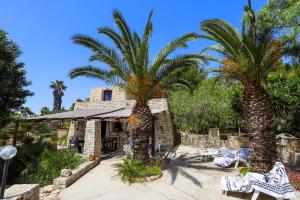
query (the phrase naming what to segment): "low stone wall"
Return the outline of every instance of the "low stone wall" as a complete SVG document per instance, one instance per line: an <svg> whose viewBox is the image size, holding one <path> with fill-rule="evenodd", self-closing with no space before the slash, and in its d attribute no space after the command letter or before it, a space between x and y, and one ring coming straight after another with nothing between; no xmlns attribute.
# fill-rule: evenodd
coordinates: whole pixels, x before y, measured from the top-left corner
<svg viewBox="0 0 300 200"><path fill-rule="evenodd" d="M249 147L249 138L245 136L235 136L225 135L213 136L209 135L191 134L181 132L181 144L186 145L202 148L215 148L226 147L232 149L237 149L241 147ZM292 166L300 167L300 139L277 139L277 148L283 162L291 165Z"/></svg>
<svg viewBox="0 0 300 200"><path fill-rule="evenodd" d="M77 169L72 170L72 174L70 176L66 177L61 177L61 176L53 180L53 184L59 186L60 190L61 189L65 188L69 186L93 168L99 164L99 162L98 160L94 160L92 161L88 161L83 163L76 168Z"/></svg>
<svg viewBox="0 0 300 200"><path fill-rule="evenodd" d="M39 200L39 184L16 184L12 186L5 190L5 199L14 200Z"/></svg>
<svg viewBox="0 0 300 200"><path fill-rule="evenodd" d="M236 149L242 147L249 146L249 138L247 137L242 136L238 136L220 135L219 137L215 136L215 137L209 135L191 134L181 132L181 144L193 146L201 148L212 148L227 147L232 149Z"/></svg>

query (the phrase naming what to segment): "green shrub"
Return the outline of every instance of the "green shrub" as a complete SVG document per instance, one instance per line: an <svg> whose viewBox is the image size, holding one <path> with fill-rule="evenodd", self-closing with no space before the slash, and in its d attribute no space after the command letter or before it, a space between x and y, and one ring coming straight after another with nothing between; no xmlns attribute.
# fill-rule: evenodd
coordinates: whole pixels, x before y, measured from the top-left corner
<svg viewBox="0 0 300 200"><path fill-rule="evenodd" d="M51 150L45 149L36 163L31 163L27 166L25 170L22 171L21 175L20 182L25 183L38 183L43 185L47 184L52 183L53 179L57 178L60 174L60 171L65 168L72 169L73 169L77 166L83 162L83 161L78 154L74 152L62 151Z"/></svg>
<svg viewBox="0 0 300 200"><path fill-rule="evenodd" d="M5 140L9 139L7 132L5 129L0 129L0 140Z"/></svg>
<svg viewBox="0 0 300 200"><path fill-rule="evenodd" d="M159 175L161 174L161 168L158 166L152 165L154 166L144 166L142 161L138 160L135 160L131 158L125 158L122 163L116 165L118 172L118 174L124 182L128 182L131 183L139 181L145 181L147 177Z"/></svg>
<svg viewBox="0 0 300 200"><path fill-rule="evenodd" d="M240 174L243 178L249 171L250 173L250 169L246 167L244 169L243 167L240 171Z"/></svg>
<svg viewBox="0 0 300 200"><path fill-rule="evenodd" d="M66 135L63 136L57 139L57 143L60 144L66 143L68 138L68 136Z"/></svg>
<svg viewBox="0 0 300 200"><path fill-rule="evenodd" d="M54 178L58 177L60 173L61 169L66 168L72 169L79 165L83 161L77 153L73 152L61 151L57 151L53 143L42 141L34 143L27 143L17 147L18 151L16 156L12 160L9 167L8 178L7 180L8 184L21 183L34 183L47 184L52 182ZM2 171L3 165L3 161L4 160L0 159L0 171ZM2 174L1 172L0 179Z"/></svg>

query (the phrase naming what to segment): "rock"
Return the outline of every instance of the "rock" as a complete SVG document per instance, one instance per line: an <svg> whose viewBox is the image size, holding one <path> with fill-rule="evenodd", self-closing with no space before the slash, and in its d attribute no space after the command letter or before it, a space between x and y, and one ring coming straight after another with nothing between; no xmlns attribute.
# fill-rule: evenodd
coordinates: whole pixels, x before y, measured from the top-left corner
<svg viewBox="0 0 300 200"><path fill-rule="evenodd" d="M42 188L41 189L41 193L51 193L54 189L54 185L49 185L45 186Z"/></svg>
<svg viewBox="0 0 300 200"><path fill-rule="evenodd" d="M68 177L72 175L72 171L69 169L62 169L60 175L60 176L64 177Z"/></svg>
<svg viewBox="0 0 300 200"><path fill-rule="evenodd" d="M58 185L46 185L48 186L44 186L44 187L40 189L40 193L42 193L47 194L57 190L60 190L60 186Z"/></svg>
<svg viewBox="0 0 300 200"><path fill-rule="evenodd" d="M59 189L55 189L57 190L53 190L52 193L55 194L59 193L61 190Z"/></svg>
<svg viewBox="0 0 300 200"><path fill-rule="evenodd" d="M51 193L51 194L43 198L42 200L59 200L60 198L59 197L59 193Z"/></svg>

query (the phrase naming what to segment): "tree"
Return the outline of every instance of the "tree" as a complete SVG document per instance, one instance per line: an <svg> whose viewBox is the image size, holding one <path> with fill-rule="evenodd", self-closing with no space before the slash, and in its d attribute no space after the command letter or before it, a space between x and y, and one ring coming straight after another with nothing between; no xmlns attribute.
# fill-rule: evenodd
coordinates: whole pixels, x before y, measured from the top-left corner
<svg viewBox="0 0 300 200"><path fill-rule="evenodd" d="M204 58L200 55L195 55L191 54L179 55L169 58L171 53L177 49L187 47L187 42L195 39L199 36L194 33L185 34L178 38L172 41L161 50L151 63L149 60L149 49L150 47L149 40L152 34L152 22L151 20L152 12L150 12L142 37L136 32L132 32L125 20L119 11L115 10L113 13L113 19L120 32L114 30L110 28L104 27L98 29L99 33L104 35L111 39L117 49L111 48L100 41L85 35L74 35L73 39L75 43L82 45L90 49L92 53L89 61L99 61L108 65L109 69L96 67L89 65L73 69L69 74L71 78L82 76L99 79L103 80L120 88L131 98L136 100L131 116L127 121L135 125L132 133L134 158L143 160L146 164L149 160L148 148L149 144L149 137L153 134L152 125L152 116L151 111L148 105L148 101L153 98L162 96L165 89L173 85L189 86L185 80L178 78L175 74L188 67L196 65L198 61Z"/></svg>
<svg viewBox="0 0 300 200"><path fill-rule="evenodd" d="M42 107L40 111L40 114L43 115L48 115L54 113L47 107Z"/></svg>
<svg viewBox="0 0 300 200"><path fill-rule="evenodd" d="M290 67L286 65L282 65L280 69L276 72L269 75L265 87L268 92L270 101L272 104L274 111L274 116L276 127L276 131L279 133L283 133L283 132L292 134L296 136L300 136L300 124L297 118L300 112L300 77L299 68Z"/></svg>
<svg viewBox="0 0 300 200"><path fill-rule="evenodd" d="M190 133L208 133L209 128L213 128L215 127L219 128L221 132L226 132L237 131L240 125L242 127L242 122L239 123L239 116L232 107L232 103L234 95L233 94L236 90L240 91L239 86L235 85L229 87L220 81L218 81L213 84L214 80L211 78L202 81L193 92L192 96L186 91L179 89L172 91L170 97L170 107L173 117L174 123L179 130L184 131Z"/></svg>
<svg viewBox="0 0 300 200"><path fill-rule="evenodd" d="M269 72L275 70L280 65L282 56L284 55L284 48L281 42L274 39L274 34L271 28L262 28L258 29L255 14L251 7L251 4L249 0L249 6L245 9L249 18L248 23L243 22L243 29L241 33L225 21L218 19L206 20L201 23L201 30L206 34L201 36L219 44L211 46L205 49L216 51L222 55L222 59L216 58L214 60L219 62L223 65L217 72L227 80L238 80L244 85L242 101L243 113L245 120L246 120L250 138L250 145L254 154L254 158L251 163L251 166L254 171L265 172L270 170L273 166L278 157L276 146L276 140L274 132L274 126L272 120L273 114L272 106L269 101L267 91L262 87L262 82L266 79Z"/></svg>
<svg viewBox="0 0 300 200"><path fill-rule="evenodd" d="M33 95L33 93L29 91L26 87L30 86L30 82L26 78L26 72L24 69L24 63L16 61L22 53L16 43L12 41L7 38L7 33L0 29L0 89L1 87L0 94L0 128L5 126L5 125L12 120L10 116L11 116L13 112L18 111L25 102L27 97Z"/></svg>
<svg viewBox="0 0 300 200"><path fill-rule="evenodd" d="M257 12L256 16L257 26L262 29L267 28L272 29L276 31L276 37L281 41L282 41L286 48L288 55L291 59L292 63L295 64L300 65L300 60L299 56L300 52L299 36L300 32L300 0L268 0L267 4ZM246 15L245 20L249 19Z"/></svg>
<svg viewBox="0 0 300 200"><path fill-rule="evenodd" d="M64 96L64 90L68 89L67 88L64 83L64 82L60 80L56 80L55 82L51 82L50 87L52 90L53 88L53 95L54 99L53 106L53 112L56 113L60 111L61 110L62 98L63 94Z"/></svg>
<svg viewBox="0 0 300 200"><path fill-rule="evenodd" d="M27 107L21 107L20 111L22 116L24 117L28 117L35 116L35 113L31 111L31 109Z"/></svg>

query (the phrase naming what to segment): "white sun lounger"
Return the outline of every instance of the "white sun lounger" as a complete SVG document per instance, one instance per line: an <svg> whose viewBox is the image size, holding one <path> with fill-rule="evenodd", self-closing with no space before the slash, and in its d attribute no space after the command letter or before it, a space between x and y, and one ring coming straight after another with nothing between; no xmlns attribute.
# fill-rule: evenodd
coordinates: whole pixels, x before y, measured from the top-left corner
<svg viewBox="0 0 300 200"><path fill-rule="evenodd" d="M275 165L271 171L265 175L256 173L248 173L242 178L226 177L222 177L221 182L221 190L227 194L227 191L238 192L242 192L249 193L254 192L251 200L256 200L261 192L271 196L279 200L295 198L293 190L291 186L286 172L282 163L276 161Z"/></svg>

